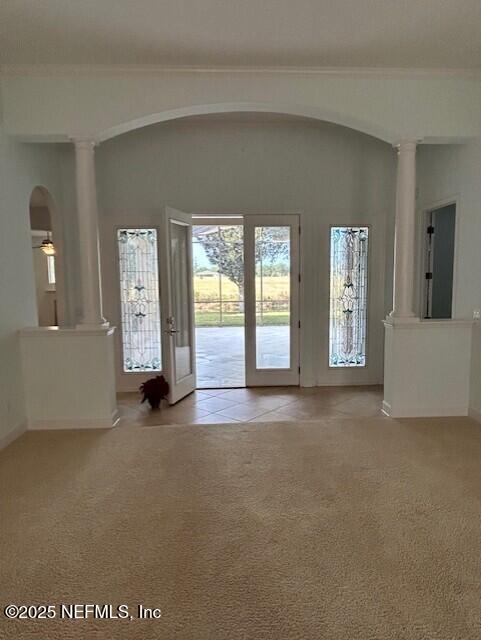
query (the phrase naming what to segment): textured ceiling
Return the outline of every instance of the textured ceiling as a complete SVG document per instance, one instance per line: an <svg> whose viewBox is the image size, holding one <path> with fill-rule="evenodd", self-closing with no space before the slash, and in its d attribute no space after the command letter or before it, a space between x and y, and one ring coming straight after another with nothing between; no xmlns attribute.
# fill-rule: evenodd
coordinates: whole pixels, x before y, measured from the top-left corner
<svg viewBox="0 0 481 640"><path fill-rule="evenodd" d="M481 69L481 0L3 0L0 4L0 62L14 64L49 63L58 64L145 64L179 66L240 66L450 68Z"/></svg>

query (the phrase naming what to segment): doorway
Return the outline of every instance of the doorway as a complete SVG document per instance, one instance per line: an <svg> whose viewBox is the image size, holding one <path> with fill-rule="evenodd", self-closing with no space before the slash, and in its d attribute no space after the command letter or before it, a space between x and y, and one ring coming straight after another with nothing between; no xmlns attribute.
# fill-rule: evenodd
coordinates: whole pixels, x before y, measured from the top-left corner
<svg viewBox="0 0 481 640"><path fill-rule="evenodd" d="M193 216L193 258L197 380L197 388L203 389L269 385L294 385L299 383L299 354L298 337L299 323L298 300L299 266L299 216L285 215L231 216Z"/></svg>
<svg viewBox="0 0 481 640"><path fill-rule="evenodd" d="M424 319L448 319L452 317L453 288L454 269L456 204L452 203L426 212L425 225L425 257L423 314Z"/></svg>
<svg viewBox="0 0 481 640"><path fill-rule="evenodd" d="M58 222L56 228L53 216L53 201L48 191L43 187L38 186L33 189L29 204L29 211L33 258L38 325L42 327L51 326L57 326L62 323L65 313L62 294L63 288L63 281L59 258L59 243Z"/></svg>
<svg viewBox="0 0 481 640"><path fill-rule="evenodd" d="M237 388L246 386L245 355L245 280L244 257L244 227L242 215L222 218L193 218L193 267L197 378L197 389L215 388Z"/></svg>
<svg viewBox="0 0 481 640"><path fill-rule="evenodd" d="M164 375L170 387L169 403L174 404L197 388L224 389L247 386L282 386L299 385L299 218L295 215L256 215L229 217L199 217L167 207L160 226L117 228L117 244L119 263L121 347L121 376L131 388L136 388L155 373Z"/></svg>

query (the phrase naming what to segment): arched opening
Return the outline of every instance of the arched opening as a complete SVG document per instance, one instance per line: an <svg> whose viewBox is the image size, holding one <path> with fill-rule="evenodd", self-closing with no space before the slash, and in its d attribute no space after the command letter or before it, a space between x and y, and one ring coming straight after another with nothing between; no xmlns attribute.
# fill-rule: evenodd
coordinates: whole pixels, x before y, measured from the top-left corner
<svg viewBox="0 0 481 640"><path fill-rule="evenodd" d="M306 386L349 384L379 384L382 380L382 335L376 328L388 311L391 239L395 154L386 141L350 128L311 117L247 109L178 117L149 125L146 121L99 146L97 153L101 200L102 273L109 286L103 288L106 316L119 328L117 334L123 340L121 288L111 266L115 264L117 230L156 229L164 205L172 205L193 214L194 323L198 389L266 385L267 374L289 371ZM345 271L352 282L351 265L357 265L365 280L353 283L362 290L348 316L340 307L350 302L339 293L334 317L331 313L331 273L340 281ZM143 371L131 372L124 360L132 335L126 331L125 344L117 344L119 390L137 389ZM369 262L373 272L372 291L367 298L367 254L354 263L352 254L360 254L359 243L349 241L367 229L373 241L369 246ZM247 328L257 349L246 363L246 318L243 303L246 279L250 284L251 309L255 306ZM295 249L302 258L302 276L290 265ZM240 247L249 244L248 276ZM141 273L146 251L136 245ZM286 216L298 216L287 234ZM273 242L279 227L286 243ZM256 371L256 384L247 381L246 373ZM299 354L290 355L291 345L299 346ZM243 231L248 225L251 232L245 243ZM330 229L339 229L337 245ZM227 235L239 231L238 242Z"/></svg>
<svg viewBox="0 0 481 640"><path fill-rule="evenodd" d="M112 126L98 133L97 138L98 142L103 142L123 134L155 124L186 118L208 115L245 113L260 114L275 114L315 120L339 125L379 139L391 145L402 137L397 131L390 131L372 122L330 109L278 102L253 102L241 101L237 102L198 104L186 106L149 114Z"/></svg>
<svg viewBox="0 0 481 640"><path fill-rule="evenodd" d="M65 307L62 264L61 236L54 201L46 187L36 186L33 190L30 197L29 208L36 296L38 322L38 326L58 326L65 323Z"/></svg>

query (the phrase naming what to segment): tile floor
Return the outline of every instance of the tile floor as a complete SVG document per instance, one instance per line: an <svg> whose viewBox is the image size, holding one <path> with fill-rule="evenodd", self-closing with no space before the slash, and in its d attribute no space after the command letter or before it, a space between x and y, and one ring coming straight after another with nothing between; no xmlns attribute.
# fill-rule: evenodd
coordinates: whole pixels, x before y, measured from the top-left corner
<svg viewBox="0 0 481 640"><path fill-rule="evenodd" d="M381 416L382 386L357 387L318 387L314 388L278 387L198 390L172 407L165 406L161 410L152 412L147 405L138 403L140 399L138 393L124 393L117 395L120 415L120 425L135 424L143 426L170 424L220 424L241 422L302 421L315 420L326 417Z"/></svg>
<svg viewBox="0 0 481 640"><path fill-rule="evenodd" d="M224 326L220 327L196 327L196 365L197 381L199 389L218 388L241 387L245 385L244 327L235 327ZM289 341L289 326L258 326L257 331L257 356L259 366L267 368L288 367Z"/></svg>

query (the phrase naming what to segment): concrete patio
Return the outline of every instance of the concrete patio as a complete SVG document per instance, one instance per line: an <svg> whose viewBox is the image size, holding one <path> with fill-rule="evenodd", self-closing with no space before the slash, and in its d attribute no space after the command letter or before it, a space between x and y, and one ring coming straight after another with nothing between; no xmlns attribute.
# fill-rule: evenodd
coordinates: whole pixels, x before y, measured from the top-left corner
<svg viewBox="0 0 481 640"><path fill-rule="evenodd" d="M245 387L245 344L244 327L203 327L196 329L197 382L199 388ZM289 350L289 326L265 326L257 328L259 357L266 368L288 366L287 357Z"/></svg>

